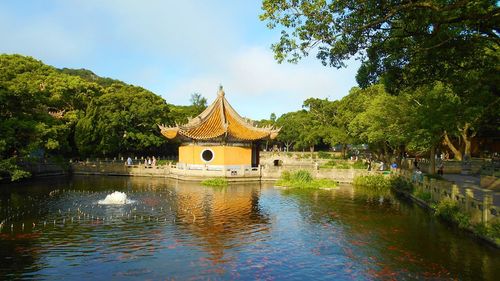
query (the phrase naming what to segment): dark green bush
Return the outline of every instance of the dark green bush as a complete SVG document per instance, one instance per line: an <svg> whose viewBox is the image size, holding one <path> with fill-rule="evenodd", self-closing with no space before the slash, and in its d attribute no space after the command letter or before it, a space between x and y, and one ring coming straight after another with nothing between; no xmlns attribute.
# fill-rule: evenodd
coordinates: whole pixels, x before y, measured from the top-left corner
<svg viewBox="0 0 500 281"><path fill-rule="evenodd" d="M431 202L431 199L432 197L430 192L422 191L419 190L419 191L414 192L414 196L426 202Z"/></svg>
<svg viewBox="0 0 500 281"><path fill-rule="evenodd" d="M357 161L352 164L352 167L355 169L366 169L367 167L367 163L364 162L360 160Z"/></svg>
<svg viewBox="0 0 500 281"><path fill-rule="evenodd" d="M456 223L460 228L466 228L470 226L470 220L469 216L461 211L458 205L455 201L448 199L444 199L438 203L433 206L435 210L435 215L436 215L448 221Z"/></svg>
<svg viewBox="0 0 500 281"><path fill-rule="evenodd" d="M330 153L322 151L319 151L317 154L318 158L323 159L331 159L332 157L332 155Z"/></svg>

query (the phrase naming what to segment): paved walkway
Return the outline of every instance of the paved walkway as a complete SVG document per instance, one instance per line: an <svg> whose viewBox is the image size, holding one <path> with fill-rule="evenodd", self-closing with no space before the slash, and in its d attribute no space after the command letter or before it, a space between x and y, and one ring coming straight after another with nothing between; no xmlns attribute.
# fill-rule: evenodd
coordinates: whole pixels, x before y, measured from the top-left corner
<svg viewBox="0 0 500 281"><path fill-rule="evenodd" d="M461 192L465 193L465 189L468 188L473 189L474 197L480 200L483 200L484 194L488 193L492 195L493 199L493 203L496 207L500 205L500 192L481 188L480 185L480 177L472 175L452 174L443 174L443 178L458 185L461 191Z"/></svg>

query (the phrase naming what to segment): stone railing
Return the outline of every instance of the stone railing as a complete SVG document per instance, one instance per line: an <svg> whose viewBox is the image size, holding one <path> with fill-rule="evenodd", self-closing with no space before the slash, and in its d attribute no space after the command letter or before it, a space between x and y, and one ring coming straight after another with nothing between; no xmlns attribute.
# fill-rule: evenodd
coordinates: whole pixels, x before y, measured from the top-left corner
<svg viewBox="0 0 500 281"><path fill-rule="evenodd" d="M464 186L462 187L447 181L432 179L430 179L424 176L422 180L414 184L415 190L430 193L432 202L439 202L446 199L455 201L461 209L461 210L470 215L471 223L485 223L500 222L499 216L498 212L500 208L493 201L492 191L484 190L474 192L475 190ZM412 180L412 172L403 170L400 174L409 180Z"/></svg>
<svg viewBox="0 0 500 281"><path fill-rule="evenodd" d="M320 170L317 165L311 164L304 164L300 165L292 165L274 166L266 165L262 166L262 180L275 180L279 179L284 171L289 171L291 172L301 170L305 170L311 173L314 178L320 178L331 179L343 183L352 183L355 177L362 175L373 174L378 173L375 171L368 171L364 169L337 169L333 168L327 169L321 168Z"/></svg>
<svg viewBox="0 0 500 281"><path fill-rule="evenodd" d="M198 169L189 169L183 166L178 166L172 163L166 165L156 166L140 164L134 165L126 165L120 162L108 162L100 161L98 162L75 162L71 164L73 174L94 175L110 175L133 176L140 176L163 177L187 180L200 180L206 178L225 177L230 181L241 181L260 180L261 175L260 171L260 167L236 166L226 169L213 169L208 166Z"/></svg>

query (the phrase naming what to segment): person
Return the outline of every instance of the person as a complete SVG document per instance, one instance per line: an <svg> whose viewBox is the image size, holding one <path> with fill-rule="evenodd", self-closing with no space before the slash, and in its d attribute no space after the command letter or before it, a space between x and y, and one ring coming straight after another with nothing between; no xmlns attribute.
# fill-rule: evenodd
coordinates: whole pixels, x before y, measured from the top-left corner
<svg viewBox="0 0 500 281"><path fill-rule="evenodd" d="M438 175L441 175L442 177L444 170L444 165L443 161L441 161L438 166Z"/></svg>
<svg viewBox="0 0 500 281"><path fill-rule="evenodd" d="M157 162L156 158L153 156L152 159L152 166L155 167Z"/></svg>
<svg viewBox="0 0 500 281"><path fill-rule="evenodd" d="M418 182L418 183L422 181L423 180L423 176L421 171L419 167L417 165L415 172L413 176L413 182Z"/></svg>
<svg viewBox="0 0 500 281"><path fill-rule="evenodd" d="M379 168L380 171L384 171L385 169L385 164L382 160L381 163L381 164Z"/></svg>
<svg viewBox="0 0 500 281"><path fill-rule="evenodd" d="M151 160L151 159L149 156L147 159L147 165L150 167L152 163Z"/></svg>
<svg viewBox="0 0 500 281"><path fill-rule="evenodd" d="M148 165L147 158L144 159L144 165L146 169Z"/></svg>
<svg viewBox="0 0 500 281"><path fill-rule="evenodd" d="M394 172L396 172L398 167L397 163L395 162L394 161L391 165L391 170Z"/></svg>
<svg viewBox="0 0 500 281"><path fill-rule="evenodd" d="M128 157L127 160L127 165L129 166L133 165L133 162L131 157Z"/></svg>

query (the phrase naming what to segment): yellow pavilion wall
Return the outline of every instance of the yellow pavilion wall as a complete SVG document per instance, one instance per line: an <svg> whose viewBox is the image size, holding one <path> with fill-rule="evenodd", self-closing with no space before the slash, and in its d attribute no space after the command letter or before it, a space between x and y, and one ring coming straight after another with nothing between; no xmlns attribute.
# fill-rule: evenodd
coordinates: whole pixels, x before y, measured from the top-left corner
<svg viewBox="0 0 500 281"><path fill-rule="evenodd" d="M199 164L222 165L251 165L251 154L252 152L251 147L225 146L212 146L190 145L184 145L179 147L179 163L190 164ZM214 157L212 161L208 162L202 161L201 154L205 149L209 149L213 151Z"/></svg>

